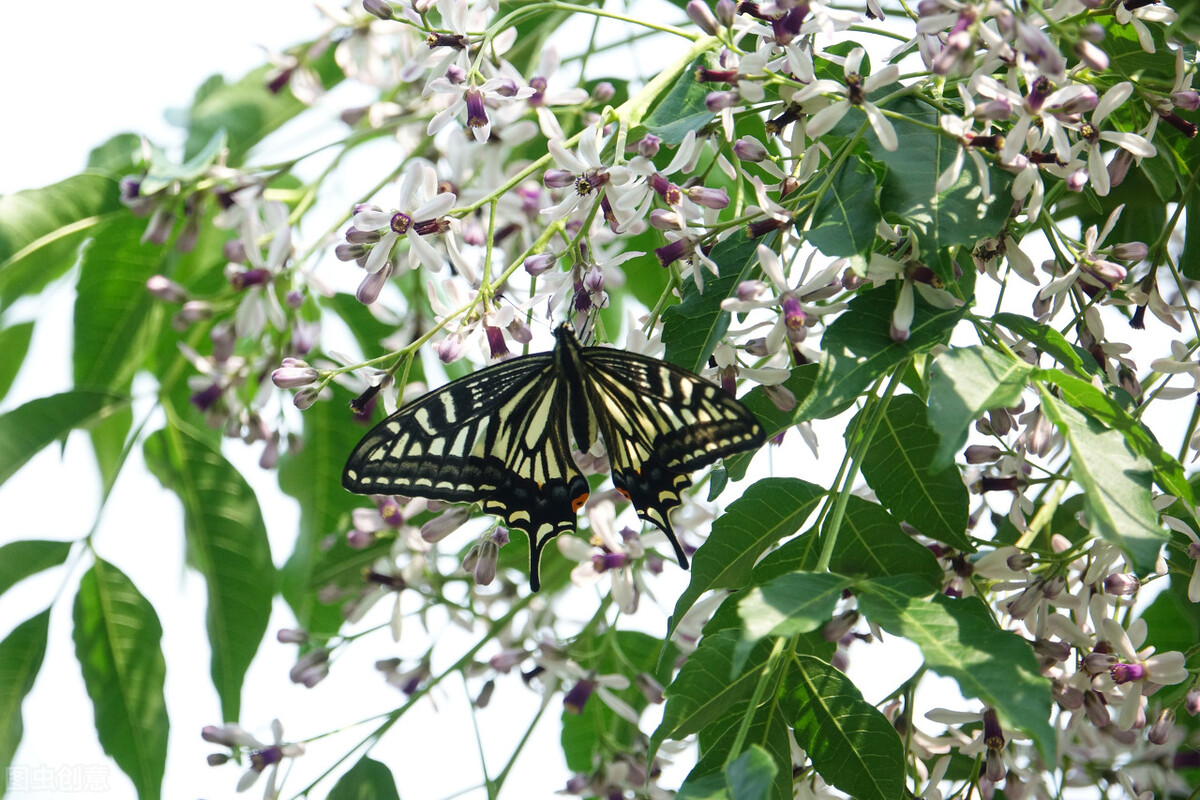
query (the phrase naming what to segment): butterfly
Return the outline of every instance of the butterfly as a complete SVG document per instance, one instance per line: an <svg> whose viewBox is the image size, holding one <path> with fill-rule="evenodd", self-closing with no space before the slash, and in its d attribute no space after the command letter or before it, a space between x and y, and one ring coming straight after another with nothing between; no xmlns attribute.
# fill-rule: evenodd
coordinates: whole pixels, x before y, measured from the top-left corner
<svg viewBox="0 0 1200 800"><path fill-rule="evenodd" d="M600 436L606 446L615 488L633 503L639 517L661 529L669 539L681 568L688 568L688 558L669 521L669 512L681 504L680 493L691 484L690 473L729 455L759 447L765 440L764 430L752 412L714 383L668 362L619 349L582 346L570 325L556 328L553 352L520 356L476 371L408 403L374 427L353 450L343 473L342 486L354 493L417 496L445 501L480 503L484 511L501 517L506 525L526 533L530 542L530 585L537 592L541 551L553 537L576 528L577 514L589 497L590 486L572 457L572 446L587 452Z"/></svg>

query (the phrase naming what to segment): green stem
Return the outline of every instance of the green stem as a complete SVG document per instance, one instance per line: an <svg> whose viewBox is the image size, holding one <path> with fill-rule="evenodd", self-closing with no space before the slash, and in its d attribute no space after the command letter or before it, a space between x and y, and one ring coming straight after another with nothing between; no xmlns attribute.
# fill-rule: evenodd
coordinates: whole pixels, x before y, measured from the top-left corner
<svg viewBox="0 0 1200 800"><path fill-rule="evenodd" d="M817 571L823 572L828 570L834 548L836 544L853 484L857 477L862 455L870 445L886 412L890 399L896 392L909 362L906 360L896 367L882 397L876 400L874 409L864 427L862 420L869 417L863 413L859 415L861 437L855 437L848 453L849 463L845 477L837 494L834 509L826 523Z"/></svg>

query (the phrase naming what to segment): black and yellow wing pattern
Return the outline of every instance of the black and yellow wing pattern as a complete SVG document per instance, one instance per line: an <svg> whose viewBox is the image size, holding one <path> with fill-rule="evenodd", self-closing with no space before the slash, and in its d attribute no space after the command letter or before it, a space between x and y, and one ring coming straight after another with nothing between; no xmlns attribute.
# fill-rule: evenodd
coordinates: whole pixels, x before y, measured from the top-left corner
<svg viewBox="0 0 1200 800"><path fill-rule="evenodd" d="M575 528L578 511L588 499L589 485L572 458L572 445L585 452L600 436L606 445L615 487L631 500L640 517L660 528L671 542L680 565L686 569L689 561L671 526L668 513L682 503L680 493L691 484L690 473L721 458L760 446L766 435L754 415L717 385L668 362L612 348L582 346L566 323L558 328L553 352L523 356L479 370L411 402L378 424L354 449L343 473L343 487L355 493L416 496L447 501L476 502L530 538L530 586L536 591L541 550L552 537Z"/></svg>

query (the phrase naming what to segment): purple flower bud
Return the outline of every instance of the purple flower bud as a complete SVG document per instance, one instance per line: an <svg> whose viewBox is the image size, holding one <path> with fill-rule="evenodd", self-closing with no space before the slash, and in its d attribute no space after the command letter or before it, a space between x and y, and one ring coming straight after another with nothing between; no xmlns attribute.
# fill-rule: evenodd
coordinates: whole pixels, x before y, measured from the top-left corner
<svg viewBox="0 0 1200 800"><path fill-rule="evenodd" d="M576 176L572 173L566 170L558 169L550 169L545 172L543 176L543 184L548 188L552 189L569 187L574 185L576 181Z"/></svg>
<svg viewBox="0 0 1200 800"><path fill-rule="evenodd" d="M754 137L744 136L735 141L733 148L735 156L742 161L760 162L768 158L769 152L765 146Z"/></svg>
<svg viewBox="0 0 1200 800"><path fill-rule="evenodd" d="M727 28L732 26L736 18L737 10L736 3L731 0L718 0L715 10L715 15L722 26Z"/></svg>
<svg viewBox="0 0 1200 800"><path fill-rule="evenodd" d="M1104 51L1086 39L1082 39L1076 43L1074 50L1077 57L1093 71L1100 72L1108 69L1109 63L1109 57Z"/></svg>
<svg viewBox="0 0 1200 800"><path fill-rule="evenodd" d="M189 399L194 406L201 411L210 411L222 395L223 391L221 387L218 383L212 383L207 387L193 394Z"/></svg>
<svg viewBox="0 0 1200 800"><path fill-rule="evenodd" d="M725 209L729 205L730 200L724 188L712 188L701 186L696 186L686 189L687 195L693 202L702 207L718 210Z"/></svg>
<svg viewBox="0 0 1200 800"><path fill-rule="evenodd" d="M357 244L344 243L336 246L334 250L335 257L342 262L354 261L362 257L367 254L368 250L363 244Z"/></svg>
<svg viewBox="0 0 1200 800"><path fill-rule="evenodd" d="M690 0L686 7L686 13L693 23L708 35L715 35L719 27L719 23L707 4L701 0Z"/></svg>
<svg viewBox="0 0 1200 800"><path fill-rule="evenodd" d="M157 299L174 303L182 303L186 301L188 296L186 289L162 275L154 275L146 281L146 289Z"/></svg>
<svg viewBox="0 0 1200 800"><path fill-rule="evenodd" d="M363 8L368 13L383 20L390 20L394 19L394 13L391 5L383 0L363 0Z"/></svg>
<svg viewBox="0 0 1200 800"><path fill-rule="evenodd" d="M786 413L794 410L798 402L794 393L785 386L778 384L773 385L764 385L762 388L767 397L777 409Z"/></svg>
<svg viewBox="0 0 1200 800"><path fill-rule="evenodd" d="M421 528L421 536L424 541L432 543L442 540L451 533L459 529L470 517L469 506L456 505L451 507L432 519L424 523Z"/></svg>
<svg viewBox="0 0 1200 800"><path fill-rule="evenodd" d="M662 686L653 675L645 672L638 672L635 676L634 682L636 687L650 703L661 704L664 702L664 690Z"/></svg>
<svg viewBox="0 0 1200 800"><path fill-rule="evenodd" d="M740 94L735 90L729 91L717 91L711 92L706 96L705 103L707 109L714 114L738 104L741 100Z"/></svg>
<svg viewBox="0 0 1200 800"><path fill-rule="evenodd" d="M484 324L485 335L489 345L490 354L492 359L500 359L510 354L503 334L503 330L497 327Z"/></svg>
<svg viewBox="0 0 1200 800"><path fill-rule="evenodd" d="M1034 642L1034 650L1037 655L1047 658L1055 662L1065 662L1070 656L1072 651L1070 645L1066 642L1059 640L1050 640L1039 638Z"/></svg>
<svg viewBox="0 0 1200 800"><path fill-rule="evenodd" d="M157 245L164 244L169 238L175 223L175 215L165 208L161 207L155 210L141 239L141 243L149 243Z"/></svg>
<svg viewBox="0 0 1200 800"><path fill-rule="evenodd" d="M990 463L995 461L1002 457L1004 453L1000 448L992 445L971 445L966 448L965 455L965 459L968 464L977 464Z"/></svg>
<svg viewBox="0 0 1200 800"><path fill-rule="evenodd" d="M297 409L304 410L312 406L318 398L320 390L316 387L308 387L302 389L293 396L293 404Z"/></svg>
<svg viewBox="0 0 1200 800"><path fill-rule="evenodd" d="M1175 723L1175 713L1173 709L1169 708L1165 708L1161 712L1156 720L1151 726L1147 733L1147 738L1150 743L1157 745L1163 745L1167 740Z"/></svg>
<svg viewBox="0 0 1200 800"><path fill-rule="evenodd" d="M482 586L490 585L496 576L498 559L498 546L489 538L480 543L476 562L471 571L476 584Z"/></svg>
<svg viewBox="0 0 1200 800"><path fill-rule="evenodd" d="M490 703L490 699L494 691L495 685L495 680L489 679L485 684L475 699L474 703L477 708L485 708Z"/></svg>
<svg viewBox="0 0 1200 800"><path fill-rule="evenodd" d="M1105 592L1112 595L1125 596L1136 594L1140 588L1140 582L1136 575L1116 573L1106 576L1103 583Z"/></svg>
<svg viewBox="0 0 1200 800"><path fill-rule="evenodd" d="M746 280L741 282L737 285L736 292L738 300L744 302L754 300L764 292L766 288L766 284L758 280Z"/></svg>
<svg viewBox="0 0 1200 800"><path fill-rule="evenodd" d="M829 642L837 642L845 635L850 632L860 619L860 613L853 609L839 614L825 624L822 628L822 638Z"/></svg>
<svg viewBox="0 0 1200 800"><path fill-rule="evenodd" d="M284 644L303 644L307 642L309 638L309 634L301 629L283 628L277 631L277 642Z"/></svg>
<svg viewBox="0 0 1200 800"><path fill-rule="evenodd" d="M289 672L289 678L293 683L302 684L308 688L312 688L328 674L328 667L329 651L323 647L318 647L301 656Z"/></svg>
<svg viewBox="0 0 1200 800"><path fill-rule="evenodd" d="M653 209L649 214L650 225L656 229L663 230L677 231L681 229L680 218L675 212L664 209Z"/></svg>
<svg viewBox="0 0 1200 800"><path fill-rule="evenodd" d="M1089 719L1095 727L1102 728L1108 725L1111 719L1103 698L1099 693L1094 690L1089 689L1084 693L1083 704L1084 709Z"/></svg>
<svg viewBox="0 0 1200 800"><path fill-rule="evenodd" d="M1034 564L1037 559L1030 553L1021 552L1010 556L1006 560L1006 564L1009 569L1019 572L1026 570Z"/></svg>
<svg viewBox="0 0 1200 800"><path fill-rule="evenodd" d="M386 262L383 267L373 274L368 273L361 282L356 292L356 299L365 306L375 302L391 274L393 269L391 262Z"/></svg>
<svg viewBox="0 0 1200 800"><path fill-rule="evenodd" d="M352 226L345 231L344 235L347 242L351 244L372 244L379 241L382 236L382 232L378 230L361 230ZM342 258L345 262L354 258ZM366 250L364 247L363 251L365 254Z"/></svg>
<svg viewBox="0 0 1200 800"><path fill-rule="evenodd" d="M658 153L661 141L660 137L652 134L647 134L638 142L638 151L640 155L646 158L652 158Z"/></svg>
<svg viewBox="0 0 1200 800"><path fill-rule="evenodd" d="M1146 258L1148 254L1148 247L1145 243L1136 241L1120 243L1112 247L1111 253L1112 257L1120 260L1137 262Z"/></svg>
<svg viewBox="0 0 1200 800"><path fill-rule="evenodd" d="M278 387L284 389L294 389L310 385L320 378L320 372L302 361L291 358L285 358L282 366L272 372L272 382Z"/></svg>
<svg viewBox="0 0 1200 800"><path fill-rule="evenodd" d="M592 99L596 102L601 104L606 103L614 97L616 92L615 86L611 82L605 81L601 81L594 86L591 95Z"/></svg>
<svg viewBox="0 0 1200 800"><path fill-rule="evenodd" d="M1174 106L1186 111L1196 111L1200 106L1200 93L1195 90L1189 89L1171 93L1171 100Z"/></svg>
<svg viewBox="0 0 1200 800"><path fill-rule="evenodd" d="M212 753L205 758L209 766L220 766L226 763L231 759L230 755L222 753Z"/></svg>
<svg viewBox="0 0 1200 800"><path fill-rule="evenodd" d="M997 783L1004 779L1006 773L1006 769L999 750L993 749L989 749L985 757L984 778L993 783Z"/></svg>
<svg viewBox="0 0 1200 800"><path fill-rule="evenodd" d="M452 334L444 339L435 346L435 349L443 363L449 364L461 357L464 344L461 336L457 334Z"/></svg>
<svg viewBox="0 0 1200 800"><path fill-rule="evenodd" d="M1200 711L1200 689L1191 689L1186 695L1184 703L1184 708L1190 716L1196 716Z"/></svg>
<svg viewBox="0 0 1200 800"><path fill-rule="evenodd" d="M1089 177L1086 169L1082 168L1067 176L1066 183L1069 190L1073 192L1080 192L1089 184Z"/></svg>
<svg viewBox="0 0 1200 800"><path fill-rule="evenodd" d="M532 276L538 276L555 267L557 263L558 256L552 253L544 252L529 257L525 260L523 265L526 272Z"/></svg>
<svg viewBox="0 0 1200 800"><path fill-rule="evenodd" d="M1084 272L1092 276L1110 290L1125 279L1127 272L1125 268L1118 264L1102 259L1091 260L1084 260L1080 264Z"/></svg>
<svg viewBox="0 0 1200 800"><path fill-rule="evenodd" d="M1078 689L1068 686L1056 680L1052 685L1052 692L1058 705L1065 710L1077 710L1083 707L1085 698L1083 692Z"/></svg>

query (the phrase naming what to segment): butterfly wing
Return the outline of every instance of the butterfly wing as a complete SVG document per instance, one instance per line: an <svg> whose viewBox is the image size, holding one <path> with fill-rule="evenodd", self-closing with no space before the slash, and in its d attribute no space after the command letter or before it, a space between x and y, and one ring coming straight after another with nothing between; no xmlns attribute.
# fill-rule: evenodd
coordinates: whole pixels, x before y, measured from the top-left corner
<svg viewBox="0 0 1200 800"><path fill-rule="evenodd" d="M550 353L516 358L463 377L406 405L373 428L353 450L343 474L343 487L355 493L412 495L448 501L481 502L485 511L502 517L508 526L522 531L530 538L532 589L539 587L538 566L542 549L552 537L575 528L577 512L587 498L589 486L576 467L568 446L567 387L556 371Z"/></svg>
<svg viewBox="0 0 1200 800"><path fill-rule="evenodd" d="M688 559L670 524L668 513L681 504L681 492L691 484L690 473L723 457L761 446L766 435L757 419L748 409L718 386L673 364L633 353L606 348L581 348L580 356L586 367L588 399L606 443L615 486L632 501L640 517L660 528L669 538L681 567L687 568Z"/></svg>

